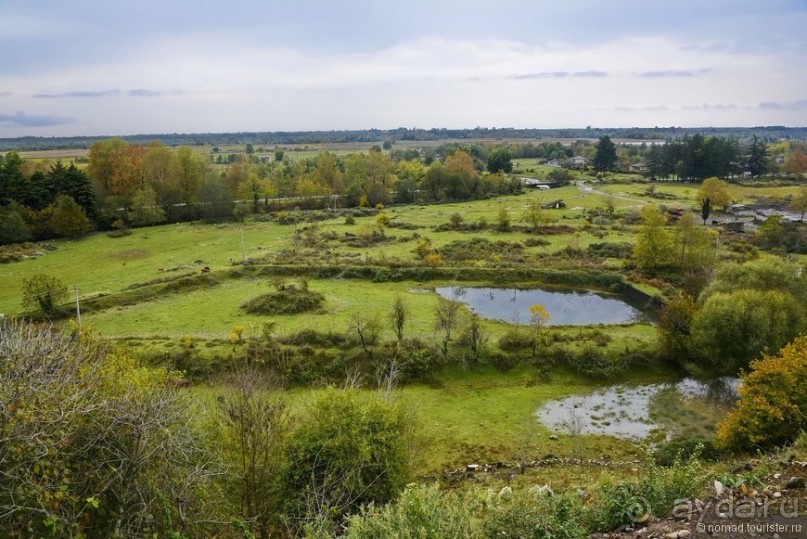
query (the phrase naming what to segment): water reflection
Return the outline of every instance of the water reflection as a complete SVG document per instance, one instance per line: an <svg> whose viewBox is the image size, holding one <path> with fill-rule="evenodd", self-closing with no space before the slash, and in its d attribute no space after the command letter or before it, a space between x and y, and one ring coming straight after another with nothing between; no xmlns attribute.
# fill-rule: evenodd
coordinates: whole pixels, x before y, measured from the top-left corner
<svg viewBox="0 0 807 539"><path fill-rule="evenodd" d="M537 304L544 305L551 317L547 325L574 325L619 324L648 321L651 317L635 306L629 304L625 299L615 295L589 291L551 291L539 289L465 288L451 287L439 287L434 290L442 297L463 302L472 310L484 318L519 324L529 324L530 306Z"/></svg>
<svg viewBox="0 0 807 539"><path fill-rule="evenodd" d="M585 395L575 395L545 403L535 414L545 426L555 431L573 434L600 434L632 439L643 439L653 436L664 439L674 436L708 436L713 433L715 425L725 414L737 397L738 380L733 378L722 378L708 384L689 378L676 383L662 384L649 384L636 386L616 385Z"/></svg>

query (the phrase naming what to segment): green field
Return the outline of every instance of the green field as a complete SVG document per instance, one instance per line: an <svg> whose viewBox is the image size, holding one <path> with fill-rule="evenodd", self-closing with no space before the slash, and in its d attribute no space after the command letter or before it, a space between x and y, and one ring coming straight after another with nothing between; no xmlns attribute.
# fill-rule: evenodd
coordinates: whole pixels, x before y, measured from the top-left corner
<svg viewBox="0 0 807 539"><path fill-rule="evenodd" d="M438 278L381 280L345 275L352 268L388 268L389 274L425 268L414 248L426 237L438 253L447 253L454 244L475 238L519 244L516 266L532 271L622 271L622 259L581 260L561 253L567 247L583 249L594 243L633 243L636 226L585 218L588 211L605 212L610 204L619 215L636 211L646 203L670 203L645 196L646 184L591 183L591 191L572 186L471 202L423 206L391 206L383 211L391 217L384 241L362 246L343 241L376 227L376 216L369 212L346 225L344 213L317 212L321 219L309 222L310 213L300 212L297 224L278 224L273 218L221 224L181 223L136 229L128 236L114 237L99 232L74 240L53 241L22 261L0 265L0 311L8 315L22 314L21 290L24 279L36 273L48 273L77 288L84 308L82 321L104 337L126 344L136 353L150 358L179 353L190 343L198 360L214 364L238 353L242 344L232 344L228 337L234 326L243 326L245 339L259 336L266 321L274 322L273 335L288 335L305 330L345 335L356 316L382 321L381 341L395 338L387 321L394 299L401 296L410 312L406 334L430 343L439 340L434 326L435 286L489 286L510 263L508 247L472 260L443 260ZM441 370L429 385L413 384L397 389L400 399L417 411L420 424L420 473L426 475L474 461L514 460L522 457L607 455L617 460L635 456L634 444L606 436L564 436L549 441L550 432L533 417L539 405L550 399L586 392L614 380L594 380L561 368L545 374L525 363L504 371L487 364L476 366L454 364ZM646 352L655 348L656 330L651 324L612 325L603 332L595 328L559 327L547 330L552 339L573 352L592 346L605 353ZM271 291L277 284L276 274L263 273L264 267L289 267L285 282L298 284L304 278L310 290L324 294L322 308L301 314L265 316L248 314L240 307L246 300ZM522 214L532 201L548 202L563 199L566 208L546 210L562 233L537 235L529 230ZM502 208L506 208L515 231L498 232L493 225L478 231L441 229L458 213L465 224L496 223ZM619 381L643 382L675 379L676 374L665 367L651 364L620 375ZM686 184L661 184L655 189L675 197L672 203L694 205L697 189ZM499 339L513 329L511 324L486 320L481 323L490 336L488 351L496 350ZM736 192L746 199L761 196L783 196L793 188L742 188ZM284 395L294 403L308 398L315 389L291 388ZM199 396L216 391L214 377L194 387ZM318 277L311 267L343 267L343 272ZM507 286L536 287L544 283L524 279L507 282ZM171 289L171 283L202 279L200 286ZM652 295L659 292L644 282L634 286ZM72 295L63 308L68 314L74 302ZM296 276L294 268L303 268L304 277ZM490 278L467 278L477 272ZM528 242L537 238L544 240L531 247ZM243 265L244 253L251 263Z"/></svg>

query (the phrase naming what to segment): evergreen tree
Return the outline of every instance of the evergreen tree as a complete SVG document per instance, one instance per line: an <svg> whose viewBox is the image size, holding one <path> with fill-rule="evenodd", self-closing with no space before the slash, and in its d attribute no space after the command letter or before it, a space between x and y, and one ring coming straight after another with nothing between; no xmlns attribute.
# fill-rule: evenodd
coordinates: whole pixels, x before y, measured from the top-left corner
<svg viewBox="0 0 807 539"><path fill-rule="evenodd" d="M599 139L596 148L596 152L593 163L594 169L600 172L610 171L614 169L617 162L617 158L616 147L608 136L604 136Z"/></svg>
<svg viewBox="0 0 807 539"><path fill-rule="evenodd" d="M753 178L763 175L767 170L767 165L766 161L767 155L767 150L764 142L760 141L756 135L754 135L749 149L749 155L746 164L746 168Z"/></svg>

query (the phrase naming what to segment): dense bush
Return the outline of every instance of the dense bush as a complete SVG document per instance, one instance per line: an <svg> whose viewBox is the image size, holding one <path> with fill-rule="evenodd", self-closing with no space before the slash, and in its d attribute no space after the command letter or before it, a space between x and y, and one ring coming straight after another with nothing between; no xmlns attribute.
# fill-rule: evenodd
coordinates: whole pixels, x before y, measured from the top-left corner
<svg viewBox="0 0 807 539"><path fill-rule="evenodd" d="M655 449L655 461L660 466L670 467L681 461L685 461L694 457L698 457L705 461L716 461L719 457L719 452L712 440L704 438L683 438L669 441L662 444Z"/></svg>
<svg viewBox="0 0 807 539"><path fill-rule="evenodd" d="M716 442L719 447L734 451L745 451L793 442L807 427L807 337L802 336L783 348L777 356L767 357L751 363L751 371L741 377L740 398L736 406L719 426Z"/></svg>
<svg viewBox="0 0 807 539"><path fill-rule="evenodd" d="M164 370L139 368L127 355L109 353L86 335L74 337L61 334L51 327L0 321L0 408L0 526L5 536L40 537L167 537L181 529L190 535L204 535L198 527L209 515L202 515L205 497L197 495L209 488L210 469L196 442L201 434L191 430L188 404L178 390L180 379Z"/></svg>
<svg viewBox="0 0 807 539"><path fill-rule="evenodd" d="M403 409L372 394L329 389L318 396L290 434L284 452L283 462L277 471L278 491L283 502L282 512L292 527L300 529L305 523L325 518L338 524L344 516L357 513L362 505L370 503L386 503L396 498L404 488L409 478L409 457L410 421Z"/></svg>
<svg viewBox="0 0 807 539"><path fill-rule="evenodd" d="M694 316L691 327L691 349L699 357L698 367L710 372L734 375L747 366L750 360L760 355L767 348L774 351L805 331L805 306L792 295L775 290L764 291L745 289L727 293L717 292L710 296Z"/></svg>
<svg viewBox="0 0 807 539"><path fill-rule="evenodd" d="M321 293L309 290L294 288L287 288L253 298L245 302L241 306L245 311L251 314L270 315L277 315L294 314L316 310L321 307L325 299Z"/></svg>

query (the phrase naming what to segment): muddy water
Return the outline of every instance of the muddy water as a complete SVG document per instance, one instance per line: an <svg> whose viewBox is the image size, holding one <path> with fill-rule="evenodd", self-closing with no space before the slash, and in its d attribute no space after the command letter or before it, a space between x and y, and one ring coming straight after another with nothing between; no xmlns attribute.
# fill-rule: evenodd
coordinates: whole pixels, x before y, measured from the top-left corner
<svg viewBox="0 0 807 539"><path fill-rule="evenodd" d="M574 434L598 434L638 440L642 439L661 440L677 436L709 436L735 400L738 381L734 379L721 379L709 384L687 378L676 383L640 385L636 386L616 385L587 394L574 395L546 403L536 411L537 419L553 431Z"/></svg>

